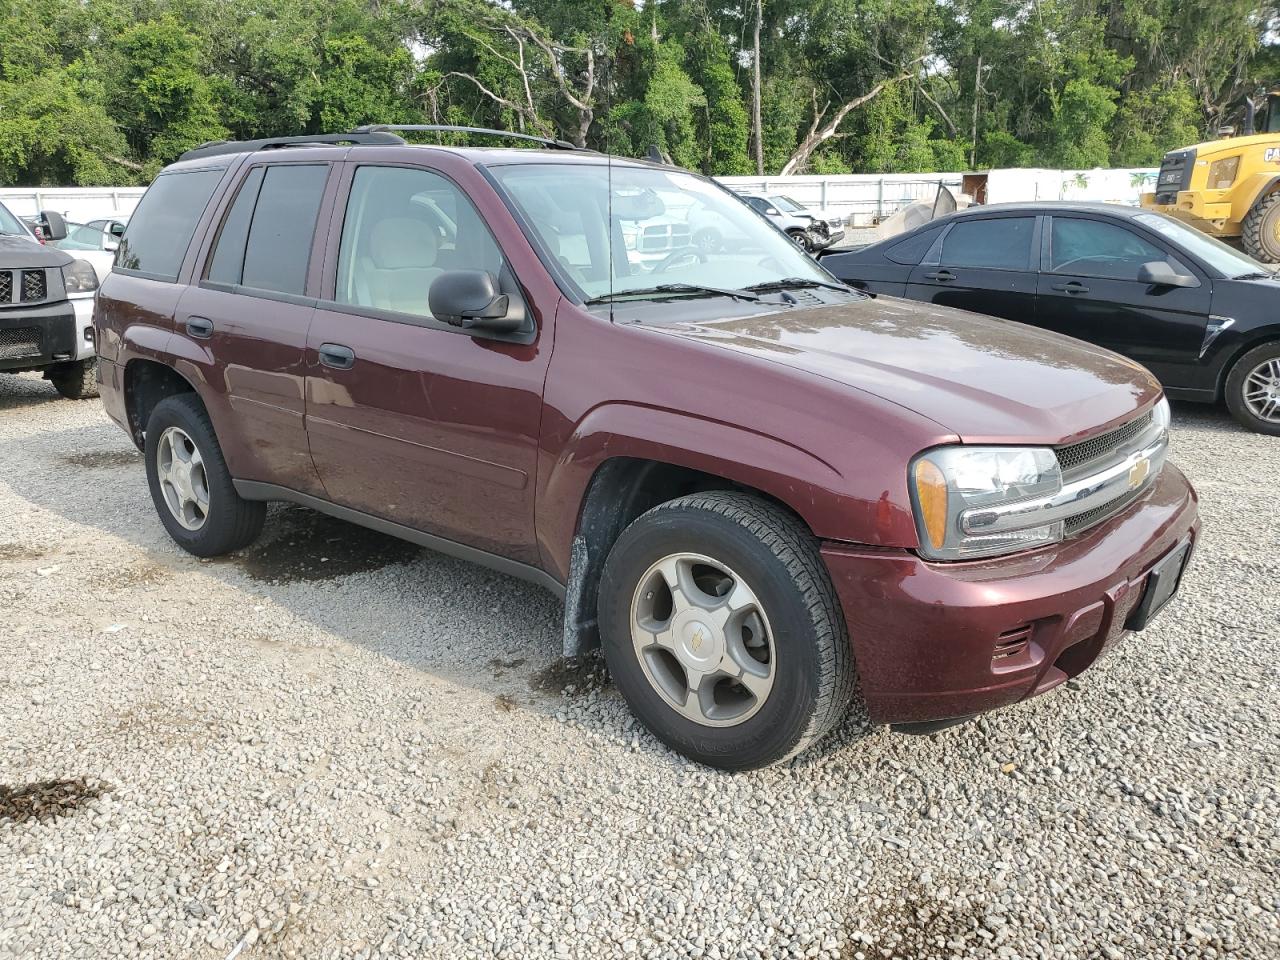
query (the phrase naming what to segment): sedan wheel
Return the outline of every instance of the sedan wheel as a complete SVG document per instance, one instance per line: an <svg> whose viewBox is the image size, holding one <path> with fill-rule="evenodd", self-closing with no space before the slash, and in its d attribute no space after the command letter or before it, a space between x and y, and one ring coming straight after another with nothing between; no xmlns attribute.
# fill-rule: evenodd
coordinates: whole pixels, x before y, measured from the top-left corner
<svg viewBox="0 0 1280 960"><path fill-rule="evenodd" d="M1249 429L1262 433L1280 436L1280 341L1273 341L1254 348L1238 359L1228 373L1224 389L1227 405L1236 420Z"/></svg>

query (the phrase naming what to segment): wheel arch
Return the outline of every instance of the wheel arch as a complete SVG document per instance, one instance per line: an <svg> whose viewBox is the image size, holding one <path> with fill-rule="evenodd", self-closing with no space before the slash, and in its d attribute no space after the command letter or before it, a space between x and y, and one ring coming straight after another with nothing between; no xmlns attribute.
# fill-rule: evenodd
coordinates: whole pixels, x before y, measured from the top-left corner
<svg viewBox="0 0 1280 960"><path fill-rule="evenodd" d="M1222 359L1216 377L1214 396L1214 402L1221 402L1225 399L1226 382L1232 370L1244 355L1257 348L1272 342L1280 342L1280 325L1272 325L1252 331L1245 337L1234 343Z"/></svg>
<svg viewBox="0 0 1280 960"><path fill-rule="evenodd" d="M171 396L188 393L200 396L193 383L172 367L155 360L143 358L133 358L126 363L123 378L125 407L130 435L138 449L143 449L145 427L151 413L161 401Z"/></svg>
<svg viewBox="0 0 1280 960"><path fill-rule="evenodd" d="M666 460L632 456L614 456L599 463L591 475L580 502L571 548L565 596L564 633L564 656L576 656L600 645L596 599L605 562L614 543L632 522L653 507L688 494L722 490L749 493L785 511L812 533L804 518L786 502L767 491L720 474Z"/></svg>

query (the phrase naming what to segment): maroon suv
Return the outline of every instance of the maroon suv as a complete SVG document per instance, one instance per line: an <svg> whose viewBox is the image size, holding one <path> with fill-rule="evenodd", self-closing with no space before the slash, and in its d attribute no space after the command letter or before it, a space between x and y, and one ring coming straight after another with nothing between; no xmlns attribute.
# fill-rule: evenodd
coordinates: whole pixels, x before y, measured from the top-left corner
<svg viewBox="0 0 1280 960"><path fill-rule="evenodd" d="M710 180L670 167L563 149L471 149L409 145L385 127L348 134L202 146L160 173L136 210L96 305L102 394L108 411L142 449L159 519L182 548L203 557L243 548L261 532L266 500L288 500L531 580L565 597L564 652L570 656L601 642L612 675L634 711L666 744L699 761L731 769L789 758L826 732L859 700L873 721L922 726L972 715L1039 695L1086 669L1128 630L1142 629L1175 591L1198 529L1195 492L1166 456L1170 412L1159 385L1142 367L1101 349L1011 322L856 292L839 283L761 216ZM711 225L731 240L710 251L691 238Z"/></svg>

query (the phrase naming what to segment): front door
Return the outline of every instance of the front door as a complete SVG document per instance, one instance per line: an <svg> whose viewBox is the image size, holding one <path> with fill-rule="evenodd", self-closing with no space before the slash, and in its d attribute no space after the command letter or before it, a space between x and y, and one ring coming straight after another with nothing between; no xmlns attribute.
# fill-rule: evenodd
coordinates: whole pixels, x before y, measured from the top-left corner
<svg viewBox="0 0 1280 960"><path fill-rule="evenodd" d="M1198 358L1208 319L1211 295L1210 283L1156 242L1125 226L1106 220L1077 217L1052 216L1044 250L1044 269L1038 281L1037 325L1112 349L1147 366L1165 385L1195 389L1200 373ZM1177 273L1196 277L1197 287L1157 287L1138 281L1138 271L1144 263L1165 261Z"/></svg>
<svg viewBox="0 0 1280 960"><path fill-rule="evenodd" d="M216 232L199 282L188 288L177 305L175 335L192 341L186 355L211 358L204 376L209 388L223 403L212 409L219 435L228 438L225 452L232 474L238 479L271 483L316 496L323 493L308 448L304 418L304 350L314 308L305 291L315 228L331 166L323 163L261 163L246 170ZM230 418L231 424L218 423L216 418Z"/></svg>
<svg viewBox="0 0 1280 960"><path fill-rule="evenodd" d="M1034 322L1036 281L1032 263L1033 240L1036 234L1036 216L1011 216L987 218L964 218L952 224L942 239L940 253L929 256L912 270L908 278L906 292L908 298L1027 323Z"/></svg>
<svg viewBox="0 0 1280 960"><path fill-rule="evenodd" d="M452 181L425 166L352 165L345 202L340 197L340 245L323 300L312 321L307 344L307 428L313 458L330 500L352 509L523 562L538 562L533 526L534 485L542 395L551 339L541 325L531 343L468 334L433 318L427 304L432 281L451 269L484 269L496 275L509 270L499 246L474 206Z"/></svg>

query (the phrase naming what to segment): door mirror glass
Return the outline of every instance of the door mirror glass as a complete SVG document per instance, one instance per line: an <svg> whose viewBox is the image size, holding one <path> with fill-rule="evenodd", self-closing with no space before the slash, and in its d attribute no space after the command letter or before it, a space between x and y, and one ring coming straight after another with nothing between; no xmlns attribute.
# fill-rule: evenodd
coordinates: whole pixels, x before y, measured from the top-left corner
<svg viewBox="0 0 1280 960"><path fill-rule="evenodd" d="M428 306L435 319L458 327L496 332L518 332L524 325L524 310L517 308L513 309L511 298L500 290L498 278L488 271L469 269L444 271L429 284Z"/></svg>
<svg viewBox="0 0 1280 960"><path fill-rule="evenodd" d="M1156 286L1177 287L1189 287L1198 285L1198 281L1193 276L1177 273L1167 261L1153 261L1142 264L1138 271L1138 280L1143 283Z"/></svg>

